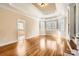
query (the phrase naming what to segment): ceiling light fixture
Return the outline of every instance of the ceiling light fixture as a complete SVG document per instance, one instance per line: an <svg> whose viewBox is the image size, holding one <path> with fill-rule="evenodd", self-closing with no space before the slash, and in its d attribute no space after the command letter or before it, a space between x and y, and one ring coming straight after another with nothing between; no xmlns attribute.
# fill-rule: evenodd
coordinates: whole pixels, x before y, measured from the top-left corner
<svg viewBox="0 0 79 59"><path fill-rule="evenodd" d="M49 4L45 3L39 3L40 6L43 7L47 6Z"/></svg>

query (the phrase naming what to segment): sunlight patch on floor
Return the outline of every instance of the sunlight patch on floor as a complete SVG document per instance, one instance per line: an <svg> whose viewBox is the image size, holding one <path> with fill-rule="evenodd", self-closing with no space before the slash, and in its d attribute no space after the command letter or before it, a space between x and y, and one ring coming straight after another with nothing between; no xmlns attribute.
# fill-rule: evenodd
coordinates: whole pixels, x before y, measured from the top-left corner
<svg viewBox="0 0 79 59"><path fill-rule="evenodd" d="M45 50L45 38L42 38L40 41L40 48L41 50Z"/></svg>
<svg viewBox="0 0 79 59"><path fill-rule="evenodd" d="M26 47L26 42L24 38L25 37L21 37L18 39L17 50L16 48L17 55L22 55L20 56L25 55Z"/></svg>

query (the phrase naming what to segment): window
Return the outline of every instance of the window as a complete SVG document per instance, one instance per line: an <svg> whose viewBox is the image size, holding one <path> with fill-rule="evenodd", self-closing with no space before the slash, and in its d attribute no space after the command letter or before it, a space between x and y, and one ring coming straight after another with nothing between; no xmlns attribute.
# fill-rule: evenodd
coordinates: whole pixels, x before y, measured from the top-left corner
<svg viewBox="0 0 79 59"><path fill-rule="evenodd" d="M39 28L40 34L45 34L45 21L40 21L39 24Z"/></svg>
<svg viewBox="0 0 79 59"><path fill-rule="evenodd" d="M65 21L64 20L66 19L62 18L60 19L51 20L45 21L40 21L40 25L39 23L40 27L40 33L42 34L46 33L44 34L55 34L56 31L59 30L63 36L65 28Z"/></svg>
<svg viewBox="0 0 79 59"><path fill-rule="evenodd" d="M64 19L59 19L58 22L58 28L62 35L63 33L64 35L64 22L65 24Z"/></svg>
<svg viewBox="0 0 79 59"><path fill-rule="evenodd" d="M23 41L21 40L25 39L25 28L24 24L25 26L25 21L20 19L17 20L17 24L18 36L18 40Z"/></svg>
<svg viewBox="0 0 79 59"><path fill-rule="evenodd" d="M18 22L18 29L20 30L24 30L24 26L22 22Z"/></svg>
<svg viewBox="0 0 79 59"><path fill-rule="evenodd" d="M18 30L24 30L25 21L24 20L20 20L20 18L17 22L17 26Z"/></svg>
<svg viewBox="0 0 79 59"><path fill-rule="evenodd" d="M50 20L52 21L47 21L46 24L46 32L54 32L57 28L57 20Z"/></svg>

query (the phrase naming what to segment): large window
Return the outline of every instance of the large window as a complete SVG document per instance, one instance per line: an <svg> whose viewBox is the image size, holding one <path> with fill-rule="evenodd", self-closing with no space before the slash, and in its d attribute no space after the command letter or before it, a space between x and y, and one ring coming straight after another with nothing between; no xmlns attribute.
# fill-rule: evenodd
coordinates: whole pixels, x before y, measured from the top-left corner
<svg viewBox="0 0 79 59"><path fill-rule="evenodd" d="M51 20L45 21L40 21L40 33L43 34L43 33L48 34L52 34L56 32L58 30L62 33L60 34L64 34L65 27L65 23L64 18L60 18L62 19Z"/></svg>

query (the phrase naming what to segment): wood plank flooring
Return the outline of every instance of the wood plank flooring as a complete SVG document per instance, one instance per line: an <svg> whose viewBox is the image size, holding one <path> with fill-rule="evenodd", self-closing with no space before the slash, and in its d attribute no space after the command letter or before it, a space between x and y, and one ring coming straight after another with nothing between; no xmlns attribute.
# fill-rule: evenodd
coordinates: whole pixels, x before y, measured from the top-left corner
<svg viewBox="0 0 79 59"><path fill-rule="evenodd" d="M48 48L49 47L45 46L47 48L41 48L40 46L40 42L41 38L42 38L44 37L42 36L43 37L37 36L29 39L27 39L21 42L18 42L11 44L1 47L0 48L0 56L57 56L61 55L62 57L64 54L64 50L63 52L62 50L63 54L60 53L59 55L58 52L59 51L51 49L52 47L52 46ZM46 46L46 41L49 39L45 40L45 44ZM49 38L51 37L46 36ZM53 40L55 41L54 38ZM59 49L58 48L58 50L59 50Z"/></svg>

